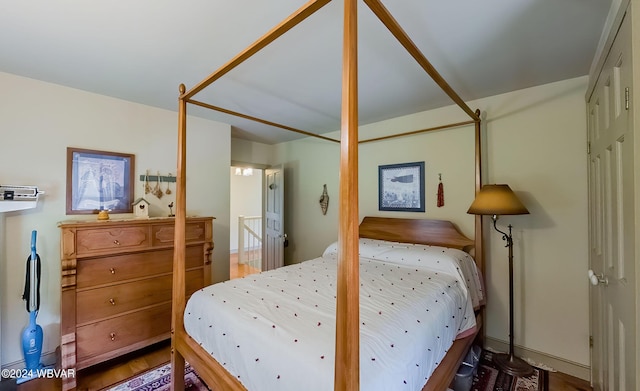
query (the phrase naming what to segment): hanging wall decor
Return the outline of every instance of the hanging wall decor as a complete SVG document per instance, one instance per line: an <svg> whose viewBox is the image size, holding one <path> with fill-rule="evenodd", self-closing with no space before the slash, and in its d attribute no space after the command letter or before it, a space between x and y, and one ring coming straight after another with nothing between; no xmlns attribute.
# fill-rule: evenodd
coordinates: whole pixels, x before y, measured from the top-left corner
<svg viewBox="0 0 640 391"><path fill-rule="evenodd" d="M329 200L329 196L328 196L326 184L324 184L323 187L323 192L321 196L319 201L323 215L326 215L328 208Z"/></svg>
<svg viewBox="0 0 640 391"><path fill-rule="evenodd" d="M168 181L166 181L167 186L166 187L165 193L166 195L170 195L172 192L170 188L170 182ZM172 177L172 175L173 174L169 173L169 177Z"/></svg>
<svg viewBox="0 0 640 391"><path fill-rule="evenodd" d="M149 170L146 170L146 174L144 177L144 192L145 194L149 194L151 191L151 187L149 183Z"/></svg>
<svg viewBox="0 0 640 391"><path fill-rule="evenodd" d="M442 174L439 174L439 181L437 193L437 207L441 207L444 206L444 195L442 179Z"/></svg>
<svg viewBox="0 0 640 391"><path fill-rule="evenodd" d="M159 172L157 173L156 184L153 190L152 194L154 194L158 199L162 198L162 197L164 194L161 188L162 177L161 177Z"/></svg>
<svg viewBox="0 0 640 391"><path fill-rule="evenodd" d="M158 170L157 175L150 175L149 172L150 170L147 169L145 174L140 174L139 179L143 184L144 194L153 194L156 198L160 199L164 195L169 195L173 193L171 189L171 183L176 183L176 177L169 173L167 175L163 175ZM152 186L152 182L156 182L154 186ZM162 191L163 186L166 190Z"/></svg>

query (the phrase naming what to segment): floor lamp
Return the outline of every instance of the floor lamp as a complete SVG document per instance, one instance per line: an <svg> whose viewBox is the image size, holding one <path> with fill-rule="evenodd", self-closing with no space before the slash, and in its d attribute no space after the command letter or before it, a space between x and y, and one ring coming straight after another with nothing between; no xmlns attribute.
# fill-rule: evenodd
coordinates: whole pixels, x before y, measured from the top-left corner
<svg viewBox="0 0 640 391"><path fill-rule="evenodd" d="M512 224L508 225L509 230L508 234L498 229L496 223L499 215L510 215L529 214L528 210L520 201L507 184L496 184L492 185L484 185L477 194L467 213L479 215L491 215L494 229L503 235L502 239L507 242L508 251L509 273L509 354L494 354L494 362L500 369L509 374L515 376L527 376L533 374L533 368L528 363L514 355L514 326L513 315L514 311L513 284L513 255Z"/></svg>

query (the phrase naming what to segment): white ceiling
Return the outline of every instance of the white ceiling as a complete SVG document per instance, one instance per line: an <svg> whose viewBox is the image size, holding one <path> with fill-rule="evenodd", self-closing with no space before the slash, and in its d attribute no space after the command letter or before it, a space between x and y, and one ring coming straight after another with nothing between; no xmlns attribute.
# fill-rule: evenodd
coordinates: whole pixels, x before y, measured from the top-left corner
<svg viewBox="0 0 640 391"><path fill-rule="evenodd" d="M10 1L0 2L0 71L28 77L175 111L177 106L178 84L191 88L304 4L306 0L120 0L98 1L76 0L42 0ZM423 53L460 96L467 101L510 91L588 74L612 2L608 0L382 0L385 5ZM197 96L198 100L314 133L334 131L340 128L342 17L343 1L335 0ZM359 2L359 81L360 123L364 124L452 104L363 3ZM271 144L296 138L297 134L189 105L189 113L232 124L233 136Z"/></svg>

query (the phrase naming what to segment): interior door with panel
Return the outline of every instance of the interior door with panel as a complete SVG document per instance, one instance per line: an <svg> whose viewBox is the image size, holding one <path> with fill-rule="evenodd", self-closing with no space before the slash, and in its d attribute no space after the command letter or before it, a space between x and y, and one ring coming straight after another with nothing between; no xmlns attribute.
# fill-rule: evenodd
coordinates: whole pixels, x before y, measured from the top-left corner
<svg viewBox="0 0 640 391"><path fill-rule="evenodd" d="M264 193L265 205L264 209L265 217L265 226L262 270L266 271L284 266L284 244L287 239L284 229L284 184L283 171L282 167L265 169L265 179L263 182L265 185Z"/></svg>
<svg viewBox="0 0 640 391"><path fill-rule="evenodd" d="M635 242L634 199L635 195L634 178L633 118L630 108L629 90L632 85L631 31L630 18L628 13L624 19L604 64L593 92L588 102L589 182L589 277L592 285L590 291L590 316L592 339L592 383L595 391L611 391L636 389L635 357L636 317L635 299L636 293L634 252Z"/></svg>

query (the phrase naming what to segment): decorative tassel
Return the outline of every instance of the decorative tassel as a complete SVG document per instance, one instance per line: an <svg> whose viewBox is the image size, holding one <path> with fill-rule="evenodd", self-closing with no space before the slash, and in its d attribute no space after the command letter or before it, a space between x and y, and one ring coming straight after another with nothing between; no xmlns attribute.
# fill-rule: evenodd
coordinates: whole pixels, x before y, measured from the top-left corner
<svg viewBox="0 0 640 391"><path fill-rule="evenodd" d="M441 174L439 174L439 182L437 194L437 207L441 207L444 206L444 195L443 184L441 178Z"/></svg>

